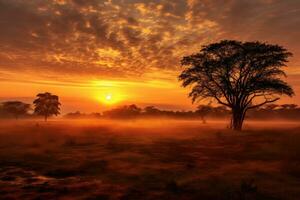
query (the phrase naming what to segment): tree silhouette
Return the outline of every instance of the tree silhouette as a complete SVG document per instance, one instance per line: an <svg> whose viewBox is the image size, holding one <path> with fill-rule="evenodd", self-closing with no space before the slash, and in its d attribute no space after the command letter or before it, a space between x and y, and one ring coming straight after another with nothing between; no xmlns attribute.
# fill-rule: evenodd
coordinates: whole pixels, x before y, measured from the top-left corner
<svg viewBox="0 0 300 200"><path fill-rule="evenodd" d="M237 130L241 131L246 112L250 109L256 108L278 100L280 95L286 95L291 96L294 94L293 90L287 83L279 78L286 75L282 69L291 53L281 46L258 42L245 42L226 40L203 46L199 53L184 57L180 62L185 68L179 76L181 82L183 87L191 86L192 90L189 94L193 101L211 98L215 100L220 104L229 107L232 112L231 128Z"/></svg>
<svg viewBox="0 0 300 200"><path fill-rule="evenodd" d="M265 106L264 105L264 109L269 111L273 111L280 106L276 104L269 104Z"/></svg>
<svg viewBox="0 0 300 200"><path fill-rule="evenodd" d="M295 104L284 104L280 106L284 109L288 109L288 110L297 108L299 106Z"/></svg>
<svg viewBox="0 0 300 200"><path fill-rule="evenodd" d="M37 99L35 99L33 103L34 103L35 107L34 112L35 114L44 116L45 121L47 121L48 117L53 115L57 115L60 114L60 104L58 96L54 95L51 94L51 93L45 92L47 93L40 93L37 95Z"/></svg>
<svg viewBox="0 0 300 200"><path fill-rule="evenodd" d="M103 112L103 115L108 117L117 118L131 118L139 116L141 112L141 108L140 108L134 104L130 105L126 105L116 108L106 111Z"/></svg>
<svg viewBox="0 0 300 200"><path fill-rule="evenodd" d="M203 124L207 123L206 122L206 119L205 119L208 114L212 113L213 109L210 105L210 103L207 105L199 105L197 108L196 113L199 114L202 120Z"/></svg>
<svg viewBox="0 0 300 200"><path fill-rule="evenodd" d="M160 110L153 106L147 106L144 108L144 112L149 115L155 115L160 114L161 110Z"/></svg>
<svg viewBox="0 0 300 200"><path fill-rule="evenodd" d="M2 108L5 113L13 115L17 120L19 117L19 116L28 114L28 112L30 109L30 104L24 103L20 101L7 101L2 103Z"/></svg>

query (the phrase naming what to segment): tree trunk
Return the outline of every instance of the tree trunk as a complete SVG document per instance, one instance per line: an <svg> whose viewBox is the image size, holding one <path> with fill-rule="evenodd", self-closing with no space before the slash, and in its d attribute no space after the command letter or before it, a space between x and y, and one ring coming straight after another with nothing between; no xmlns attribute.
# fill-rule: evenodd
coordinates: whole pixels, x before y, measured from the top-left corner
<svg viewBox="0 0 300 200"><path fill-rule="evenodd" d="M232 111L231 128L231 129L240 131L241 130L242 130L243 123L245 115L245 110L240 108L233 108Z"/></svg>
<svg viewBox="0 0 300 200"><path fill-rule="evenodd" d="M44 117L44 121L46 122L48 117L46 114Z"/></svg>

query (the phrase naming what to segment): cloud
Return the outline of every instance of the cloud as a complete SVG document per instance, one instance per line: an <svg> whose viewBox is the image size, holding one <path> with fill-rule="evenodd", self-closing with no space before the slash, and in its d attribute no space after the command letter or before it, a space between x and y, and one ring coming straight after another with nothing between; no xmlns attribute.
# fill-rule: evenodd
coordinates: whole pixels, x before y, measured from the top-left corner
<svg viewBox="0 0 300 200"><path fill-rule="evenodd" d="M204 20L208 20L216 23L219 27L219 31L217 39L223 39L225 38L243 40L257 40L280 44L284 46L294 53L294 57L291 61L290 65L294 68L295 67L299 68L300 64L299 54L300 56L300 39L299 41L300 27L296 24L300 24L300 1L288 0L283 1L277 0L254 0L250 1L244 0L232 0L210 1L206 0L202 1L192 0L188 0L190 9L188 13L189 21L194 24L200 23Z"/></svg>
<svg viewBox="0 0 300 200"><path fill-rule="evenodd" d="M267 41L284 45L294 53L295 57L290 64L296 73L300 71L298 67L300 63L299 57L300 51L299 37L300 29L300 2L289 0L284 1L276 0L221 0L217 1L205 0L180 0L176 1L166 0L93 0L89 1L79 0L49 0L45 1L35 0L31 1L13 0L8 1L0 0L0 71L5 71L29 73L51 74L59 76L67 76L78 75L110 78L117 77L135 77L151 71L161 72L179 69L179 61L182 56L192 53L200 49L201 45L222 39L257 40Z"/></svg>

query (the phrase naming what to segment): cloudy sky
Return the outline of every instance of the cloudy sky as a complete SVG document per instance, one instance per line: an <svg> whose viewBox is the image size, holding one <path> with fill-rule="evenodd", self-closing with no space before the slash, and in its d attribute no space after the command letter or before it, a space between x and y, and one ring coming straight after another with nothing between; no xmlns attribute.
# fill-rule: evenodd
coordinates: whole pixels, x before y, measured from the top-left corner
<svg viewBox="0 0 300 200"><path fill-rule="evenodd" d="M48 91L60 95L65 112L80 110L88 112L104 109L112 105L106 101L107 96L111 96L114 104L135 103L142 105L153 104L164 108L185 109L193 108L187 97L187 90L180 87L177 77L181 69L179 62L184 55L188 55L199 50L202 45L225 39L235 39L245 41L257 40L282 45L294 54L287 66L288 82L292 84L296 93L300 94L300 1L294 0L140 0L0 0L0 79L1 83L0 92L0 100L19 99L30 102L38 92ZM299 95L293 98L283 98L282 103L300 103Z"/></svg>

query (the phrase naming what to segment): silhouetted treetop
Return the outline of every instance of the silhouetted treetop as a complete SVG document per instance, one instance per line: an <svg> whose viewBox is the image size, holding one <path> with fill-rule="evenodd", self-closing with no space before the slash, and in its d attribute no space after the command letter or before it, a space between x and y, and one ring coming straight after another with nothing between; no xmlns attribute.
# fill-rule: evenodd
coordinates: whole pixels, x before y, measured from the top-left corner
<svg viewBox="0 0 300 200"><path fill-rule="evenodd" d="M106 116L114 118L118 118L129 117L127 118L135 117L140 114L142 109L137 106L134 104L130 105L126 105L103 112L103 115Z"/></svg>
<svg viewBox="0 0 300 200"><path fill-rule="evenodd" d="M51 93L47 92L43 93L39 93L37 96L37 100L36 98L33 103L34 103L35 107L34 112L35 114L44 116L46 122L49 116L56 115L60 114L60 106L59 97L56 95L52 95Z"/></svg>
<svg viewBox="0 0 300 200"><path fill-rule="evenodd" d="M30 109L30 104L25 103L20 101L7 101L2 103L2 107L3 111L7 113L8 114L12 115L17 119L22 115L27 115Z"/></svg>

